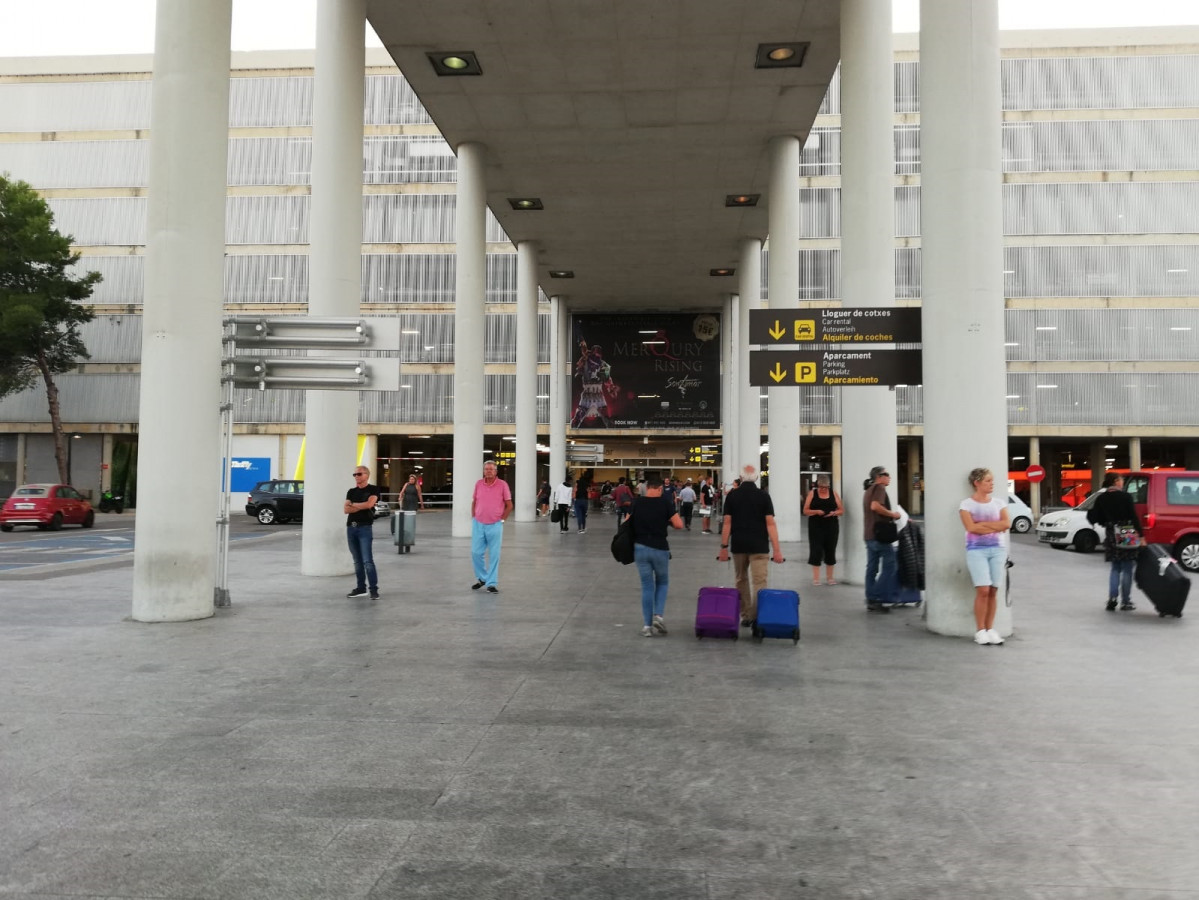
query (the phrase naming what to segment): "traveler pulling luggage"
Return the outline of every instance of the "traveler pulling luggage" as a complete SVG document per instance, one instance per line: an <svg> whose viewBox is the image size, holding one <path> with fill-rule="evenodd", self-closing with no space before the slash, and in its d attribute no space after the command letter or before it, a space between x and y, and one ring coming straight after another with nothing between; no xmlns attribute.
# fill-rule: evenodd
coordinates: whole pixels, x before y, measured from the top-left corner
<svg viewBox="0 0 1199 900"><path fill-rule="evenodd" d="M735 641L739 638L740 614L740 594L736 588L718 587L701 587L698 594L695 629L697 640L706 636L728 637Z"/></svg>
<svg viewBox="0 0 1199 900"><path fill-rule="evenodd" d="M1176 561L1171 556L1164 545L1150 544L1142 547L1138 556L1135 573L1135 582L1138 588L1148 596L1160 616L1182 617L1190 586L1190 579Z"/></svg>
<svg viewBox="0 0 1199 900"><path fill-rule="evenodd" d="M800 598L798 592L791 590L763 588L757 593L757 617L752 626L752 636L754 641L760 643L766 637L792 639L796 645L800 638L799 610Z"/></svg>

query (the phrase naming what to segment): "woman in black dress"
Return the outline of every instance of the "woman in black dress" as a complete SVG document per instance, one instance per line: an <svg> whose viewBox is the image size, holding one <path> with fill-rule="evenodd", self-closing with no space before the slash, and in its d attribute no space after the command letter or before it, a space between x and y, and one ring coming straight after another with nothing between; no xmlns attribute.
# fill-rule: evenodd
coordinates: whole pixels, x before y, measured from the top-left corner
<svg viewBox="0 0 1199 900"><path fill-rule="evenodd" d="M832 490L828 475L818 475L815 488L806 496L802 512L808 518L810 551L809 562L813 569L813 586L820 585L820 566L824 564L826 571L826 584L837 584L834 578L835 554L839 536L839 518L844 511L840 497Z"/></svg>

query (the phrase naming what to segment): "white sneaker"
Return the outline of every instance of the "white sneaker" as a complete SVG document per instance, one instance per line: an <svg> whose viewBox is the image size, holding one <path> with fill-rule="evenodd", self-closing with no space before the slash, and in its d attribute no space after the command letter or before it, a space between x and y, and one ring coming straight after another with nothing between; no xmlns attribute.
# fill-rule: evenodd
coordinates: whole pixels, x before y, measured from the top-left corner
<svg viewBox="0 0 1199 900"><path fill-rule="evenodd" d="M1004 639L1000 636L998 632L991 628L987 633L990 645L1000 645L1004 643Z"/></svg>
<svg viewBox="0 0 1199 900"><path fill-rule="evenodd" d="M668 633L662 617L657 615L653 616L652 627L653 631L664 636Z"/></svg>
<svg viewBox="0 0 1199 900"><path fill-rule="evenodd" d="M987 645L991 643L989 631L984 629L977 632L973 639L976 644L983 645Z"/></svg>
<svg viewBox="0 0 1199 900"><path fill-rule="evenodd" d="M651 626L644 626L641 630L640 634L644 637L653 637L653 630Z"/></svg>

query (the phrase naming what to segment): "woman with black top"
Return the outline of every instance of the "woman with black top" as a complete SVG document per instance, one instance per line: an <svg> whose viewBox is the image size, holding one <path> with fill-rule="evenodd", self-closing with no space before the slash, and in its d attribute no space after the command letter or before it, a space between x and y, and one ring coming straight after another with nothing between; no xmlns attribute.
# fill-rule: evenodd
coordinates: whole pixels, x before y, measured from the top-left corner
<svg viewBox="0 0 1199 900"><path fill-rule="evenodd" d="M824 564L826 571L826 583L830 585L837 584L834 579L835 555L839 537L839 517L843 515L844 509L840 498L831 488L829 475L818 475L816 485L806 498L801 512L808 518L810 551L809 564L812 568L813 587L820 585L820 566Z"/></svg>
<svg viewBox="0 0 1199 900"><path fill-rule="evenodd" d="M1108 472L1103 481L1104 490L1087 514L1088 521L1105 528L1105 558L1111 563L1106 610L1116 610L1118 598L1121 602L1119 608L1125 611L1135 610L1135 606L1131 601L1131 588L1136 562L1143 539L1143 528L1130 495L1123 490L1124 482L1122 476L1114 472ZM1135 530L1135 537L1130 533Z"/></svg>
<svg viewBox="0 0 1199 900"><path fill-rule="evenodd" d="M411 474L401 490L400 494L401 508L404 511L415 511L423 507L423 496L415 474Z"/></svg>
<svg viewBox="0 0 1199 900"><path fill-rule="evenodd" d="M669 547L666 537L667 525L679 530L684 527L681 518L675 511L673 501L663 497L663 483L657 478L647 481L646 496L635 498L629 521L633 530L635 562L641 578L641 595L644 626L640 634L646 638L656 634L667 635L663 617L669 578Z"/></svg>

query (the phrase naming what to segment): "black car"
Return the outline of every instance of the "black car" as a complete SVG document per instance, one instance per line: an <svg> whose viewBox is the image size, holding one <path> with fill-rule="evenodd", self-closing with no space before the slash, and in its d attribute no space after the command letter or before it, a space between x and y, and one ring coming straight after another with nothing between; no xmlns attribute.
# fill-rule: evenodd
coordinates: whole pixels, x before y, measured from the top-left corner
<svg viewBox="0 0 1199 900"><path fill-rule="evenodd" d="M304 480L273 480L258 483L248 495L245 508L247 515L254 516L263 524L286 523L292 520L302 520L303 514ZM390 510L386 502L380 499L375 506L375 518L389 515Z"/></svg>

